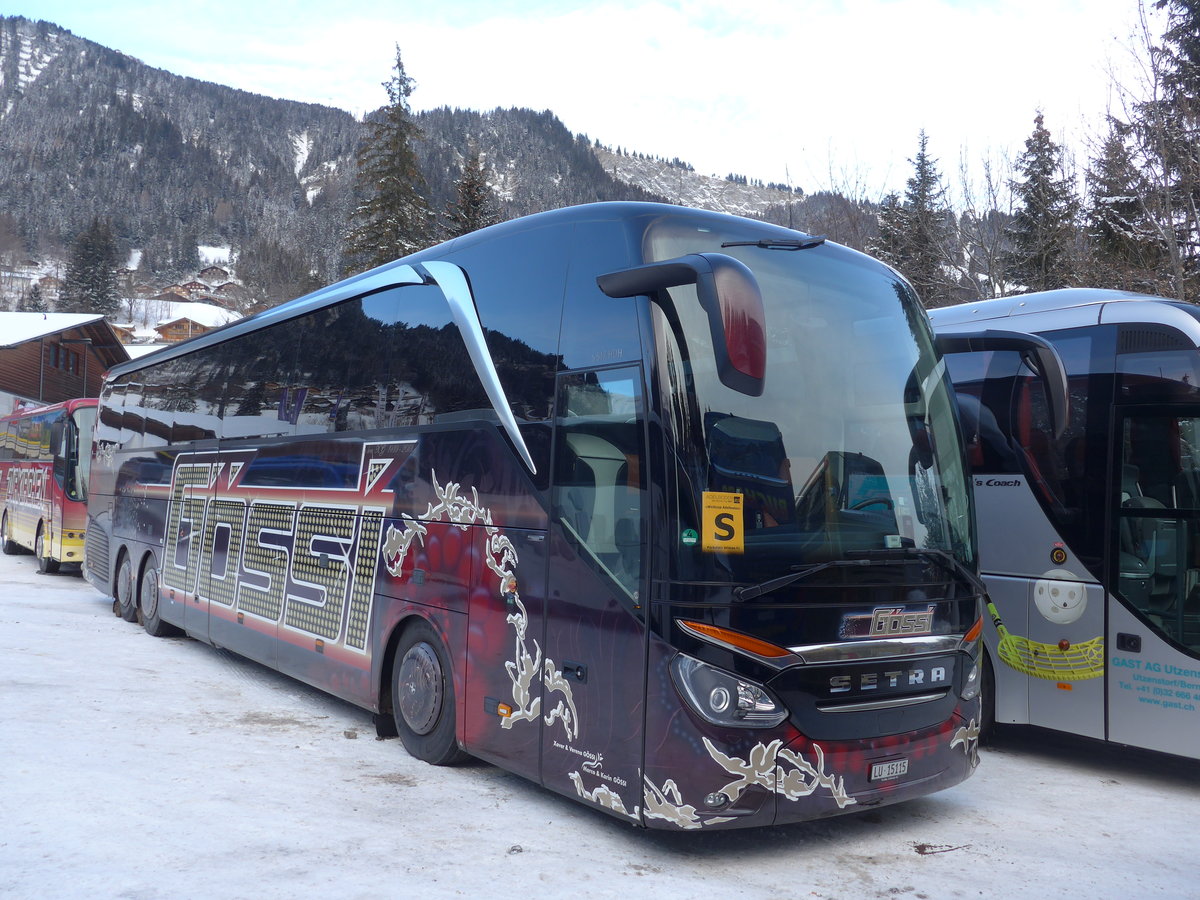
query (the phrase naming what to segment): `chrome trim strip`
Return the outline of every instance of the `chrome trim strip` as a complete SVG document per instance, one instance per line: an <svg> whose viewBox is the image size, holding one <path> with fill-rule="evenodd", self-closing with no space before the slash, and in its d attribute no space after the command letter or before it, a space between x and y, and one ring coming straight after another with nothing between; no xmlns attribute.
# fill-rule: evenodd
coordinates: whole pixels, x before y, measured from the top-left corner
<svg viewBox="0 0 1200 900"><path fill-rule="evenodd" d="M822 713L848 713L908 707L942 699L948 694L948 689L932 694L895 698L888 700L873 701L825 706L817 705L818 711Z"/></svg>
<svg viewBox="0 0 1200 900"><path fill-rule="evenodd" d="M927 636L806 645L787 648L799 657L802 662L811 664L868 660L886 657L897 657L926 654L951 652L959 648L963 635Z"/></svg>
<svg viewBox="0 0 1200 900"><path fill-rule="evenodd" d="M520 432L486 344L476 305L464 272L458 265L442 261L430 261L421 264L438 285L447 299L453 318L463 337L477 373L500 421L531 473L536 473L536 467Z"/></svg>

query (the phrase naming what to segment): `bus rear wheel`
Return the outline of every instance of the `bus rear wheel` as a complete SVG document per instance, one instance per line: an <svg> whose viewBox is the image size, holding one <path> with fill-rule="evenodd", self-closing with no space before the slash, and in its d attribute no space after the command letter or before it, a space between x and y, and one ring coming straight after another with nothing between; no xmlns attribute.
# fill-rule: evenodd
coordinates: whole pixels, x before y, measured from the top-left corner
<svg viewBox="0 0 1200 900"><path fill-rule="evenodd" d="M45 545L45 535L44 528L39 524L35 542L35 555L37 559L39 573L44 574L53 574L58 572L60 567L60 562L49 557Z"/></svg>
<svg viewBox="0 0 1200 900"><path fill-rule="evenodd" d="M158 573L153 558L147 561L139 586L138 612L147 633L153 637L167 637L182 634L178 628L162 620L160 613L160 597Z"/></svg>
<svg viewBox="0 0 1200 900"><path fill-rule="evenodd" d="M132 559L128 553L123 553L119 564L116 578L114 612L127 622L137 622L137 604L135 594L135 579Z"/></svg>
<svg viewBox="0 0 1200 900"><path fill-rule="evenodd" d="M17 555L21 550L21 546L11 539L10 523L6 512L0 524L0 534L2 534L2 544L0 548L5 555Z"/></svg>
<svg viewBox="0 0 1200 900"><path fill-rule="evenodd" d="M410 625L403 634L396 652L392 673L392 704L397 730L406 749L412 756L434 765L449 765L463 760L467 756L458 746L455 734L455 702L453 680L446 650L435 630L422 619Z"/></svg>

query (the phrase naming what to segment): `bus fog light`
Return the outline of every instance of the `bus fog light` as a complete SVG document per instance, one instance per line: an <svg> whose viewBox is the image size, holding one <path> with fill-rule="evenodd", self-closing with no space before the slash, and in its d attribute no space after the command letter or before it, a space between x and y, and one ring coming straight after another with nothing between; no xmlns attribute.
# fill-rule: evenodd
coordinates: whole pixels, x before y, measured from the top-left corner
<svg viewBox="0 0 1200 900"><path fill-rule="evenodd" d="M774 727L787 719L787 710L762 686L679 653L672 661L671 666L674 681L688 704L697 714L710 723L725 726L752 728Z"/></svg>
<svg viewBox="0 0 1200 900"><path fill-rule="evenodd" d="M971 667L967 675L960 695L963 700L968 701L975 699L980 694L980 671L978 662L974 662Z"/></svg>
<svg viewBox="0 0 1200 900"><path fill-rule="evenodd" d="M720 792L713 792L705 796L704 801L705 806L711 809L719 809L728 804L729 798L724 794Z"/></svg>

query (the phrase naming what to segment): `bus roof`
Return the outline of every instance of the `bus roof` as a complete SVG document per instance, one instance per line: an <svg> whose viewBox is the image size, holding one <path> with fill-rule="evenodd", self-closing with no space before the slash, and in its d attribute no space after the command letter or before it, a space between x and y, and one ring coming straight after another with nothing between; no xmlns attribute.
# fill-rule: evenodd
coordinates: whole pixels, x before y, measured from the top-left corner
<svg viewBox="0 0 1200 900"><path fill-rule="evenodd" d="M1200 306L1163 297L1116 290L1071 288L1006 297L930 310L929 315L932 324L939 333L950 334L978 330L981 323L992 322L998 329L1041 334L1046 332L1104 324L1157 325L1168 326L1185 335L1200 349Z"/></svg>
<svg viewBox="0 0 1200 900"><path fill-rule="evenodd" d="M98 398L76 398L36 407L30 407L16 411L0 418L0 422L63 410L70 413L80 408L89 407L94 407L98 405Z"/></svg>
<svg viewBox="0 0 1200 900"><path fill-rule="evenodd" d="M1165 301L1161 297L1124 291L1087 288L1071 288L1016 295L928 310L931 320L937 325L955 325L1060 310L1066 310L1115 302L1136 301Z"/></svg>

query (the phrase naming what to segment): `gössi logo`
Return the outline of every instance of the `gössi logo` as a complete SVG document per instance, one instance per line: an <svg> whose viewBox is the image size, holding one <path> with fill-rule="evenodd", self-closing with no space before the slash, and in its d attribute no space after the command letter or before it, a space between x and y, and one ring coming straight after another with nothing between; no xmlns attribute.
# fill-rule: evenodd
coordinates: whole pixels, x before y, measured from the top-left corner
<svg viewBox="0 0 1200 900"><path fill-rule="evenodd" d="M985 477L975 476L974 481L974 487L1002 487L1007 488L1023 486L1023 480L1019 477L1015 476L999 477Z"/></svg>

